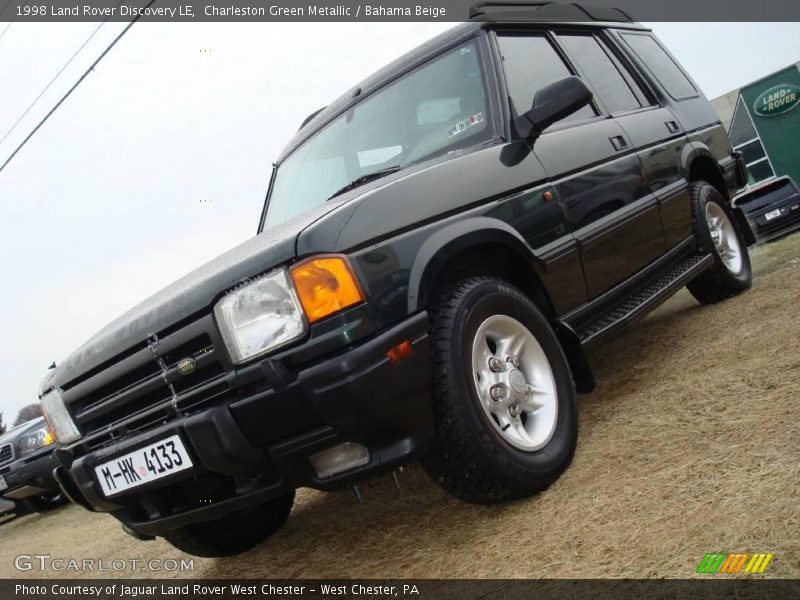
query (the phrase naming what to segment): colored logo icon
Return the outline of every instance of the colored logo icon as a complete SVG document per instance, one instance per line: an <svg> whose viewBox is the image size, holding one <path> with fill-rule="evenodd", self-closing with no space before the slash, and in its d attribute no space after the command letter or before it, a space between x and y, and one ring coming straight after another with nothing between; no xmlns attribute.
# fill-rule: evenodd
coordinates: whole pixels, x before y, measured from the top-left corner
<svg viewBox="0 0 800 600"><path fill-rule="evenodd" d="M190 358L185 358L178 362L177 368L179 375L187 375L193 372L196 367L196 363L194 359Z"/></svg>
<svg viewBox="0 0 800 600"><path fill-rule="evenodd" d="M728 553L718 552L716 553L706 553L697 568L695 573L716 574L737 574L741 573L752 574L763 573L775 554L769 553L755 553L751 554L746 552L738 553Z"/></svg>
<svg viewBox="0 0 800 600"><path fill-rule="evenodd" d="M792 84L781 84L768 89L758 96L754 102L753 109L756 114L763 117L771 117L781 115L788 112L800 104L800 87Z"/></svg>

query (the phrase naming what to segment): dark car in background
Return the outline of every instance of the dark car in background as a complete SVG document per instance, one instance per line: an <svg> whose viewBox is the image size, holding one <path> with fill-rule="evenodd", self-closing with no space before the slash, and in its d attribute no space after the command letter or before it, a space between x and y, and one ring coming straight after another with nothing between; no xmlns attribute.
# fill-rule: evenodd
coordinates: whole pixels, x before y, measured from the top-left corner
<svg viewBox="0 0 800 600"><path fill-rule="evenodd" d="M53 476L53 472L57 465L54 453L55 438L44 418L40 417L17 426L0 437L0 498L20 504L26 509L33 512L46 512L64 504L66 500Z"/></svg>
<svg viewBox="0 0 800 600"><path fill-rule="evenodd" d="M744 213L752 231L759 242L768 242L800 230L800 188L789 176L782 176L754 186L732 200L732 204Z"/></svg>
<svg viewBox="0 0 800 600"><path fill-rule="evenodd" d="M729 201L744 182L744 166L706 97L651 32L616 11L557 4L514 8L525 21L463 23L395 61L307 119L276 161L257 236L181 279L111 323L51 371L43 385L42 406L59 439L57 478L69 497L91 510L111 512L129 533L143 540L158 535L187 552L212 557L246 550L276 531L288 518L297 488L337 489L419 459L432 478L451 494L467 502L489 504L521 498L549 487L571 463L578 437L576 393L592 391L595 381L586 353L686 286L701 304L718 302L747 290L751 284L748 223Z"/></svg>

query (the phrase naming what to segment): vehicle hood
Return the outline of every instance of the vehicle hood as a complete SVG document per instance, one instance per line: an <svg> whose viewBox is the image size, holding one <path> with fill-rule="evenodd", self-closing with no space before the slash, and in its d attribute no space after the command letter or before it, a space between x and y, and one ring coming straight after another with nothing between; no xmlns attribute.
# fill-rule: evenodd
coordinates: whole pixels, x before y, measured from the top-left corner
<svg viewBox="0 0 800 600"><path fill-rule="evenodd" d="M306 227L340 205L342 201L327 203L264 231L202 266L194 270L139 304L106 326L65 359L43 382L42 391L63 385L174 324L186 318L209 310L220 294L249 278L258 275L295 257L297 236Z"/></svg>

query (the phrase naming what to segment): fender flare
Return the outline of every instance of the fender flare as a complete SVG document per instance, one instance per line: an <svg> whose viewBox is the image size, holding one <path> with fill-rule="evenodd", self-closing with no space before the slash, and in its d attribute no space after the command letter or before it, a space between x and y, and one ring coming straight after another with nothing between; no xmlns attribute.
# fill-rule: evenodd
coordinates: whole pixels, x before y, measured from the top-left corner
<svg viewBox="0 0 800 600"><path fill-rule="evenodd" d="M682 168L685 179L689 181L690 168L693 161L699 158L707 158L712 162L718 173L721 180L724 182L724 174L715 157L708 147L704 144L695 141L685 146L682 152L681 159ZM756 238L751 228L743 211L730 200L729 204L735 219L742 234L744 236L746 245L750 246L756 243Z"/></svg>
<svg viewBox="0 0 800 600"><path fill-rule="evenodd" d="M588 393L594 389L595 383L591 367L576 334L556 317L546 289L542 283L543 266L532 249L517 231L503 221L487 217L475 217L446 226L430 236L420 248L411 270L409 278L408 307L410 314L427 306L428 291L436 274L445 262L460 252L480 244L491 243L502 244L517 252L530 265L549 307L551 324L568 361L576 388L579 393Z"/></svg>
<svg viewBox="0 0 800 600"><path fill-rule="evenodd" d="M698 158L707 158L711 160L719 174L720 178L724 181L724 174L717 160L709 148L701 142L694 141L684 145L681 154L681 165L682 173L686 180L689 181L690 168L693 161Z"/></svg>
<svg viewBox="0 0 800 600"><path fill-rule="evenodd" d="M427 304L430 285L438 271L445 262L460 252L481 244L496 243L508 246L526 260L539 278L543 270L531 248L520 234L513 227L498 219L482 216L477 216L453 223L436 231L419 248L409 275L408 302L409 315L421 309Z"/></svg>

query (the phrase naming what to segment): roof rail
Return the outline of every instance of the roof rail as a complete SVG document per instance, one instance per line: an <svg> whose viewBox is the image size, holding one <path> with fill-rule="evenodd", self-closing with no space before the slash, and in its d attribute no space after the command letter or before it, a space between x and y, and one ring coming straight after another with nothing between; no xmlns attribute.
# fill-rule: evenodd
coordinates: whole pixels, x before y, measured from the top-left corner
<svg viewBox="0 0 800 600"><path fill-rule="evenodd" d="M472 5L469 10L469 19L478 21L491 20L527 21L583 21L587 20L594 21L617 22L634 22L633 18L621 9L608 7L587 6L575 3L565 3L550 1L538 2L507 0L485 0ZM486 8L506 8L509 10L487 13Z"/></svg>

